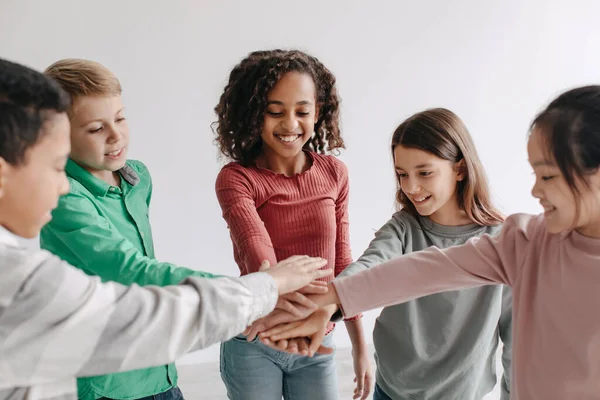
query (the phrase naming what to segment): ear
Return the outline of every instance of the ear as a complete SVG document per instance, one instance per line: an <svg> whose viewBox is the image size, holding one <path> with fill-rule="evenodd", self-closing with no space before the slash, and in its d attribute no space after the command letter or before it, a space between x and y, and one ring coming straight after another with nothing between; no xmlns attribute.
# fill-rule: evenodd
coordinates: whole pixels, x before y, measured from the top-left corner
<svg viewBox="0 0 600 400"><path fill-rule="evenodd" d="M461 160L455 163L454 166L454 170L456 174L456 180L460 182L461 181L463 181L466 177L466 168L464 159L461 159Z"/></svg>
<svg viewBox="0 0 600 400"><path fill-rule="evenodd" d="M4 158L0 157L0 200L4 195L6 190L7 178L10 166L6 161Z"/></svg>

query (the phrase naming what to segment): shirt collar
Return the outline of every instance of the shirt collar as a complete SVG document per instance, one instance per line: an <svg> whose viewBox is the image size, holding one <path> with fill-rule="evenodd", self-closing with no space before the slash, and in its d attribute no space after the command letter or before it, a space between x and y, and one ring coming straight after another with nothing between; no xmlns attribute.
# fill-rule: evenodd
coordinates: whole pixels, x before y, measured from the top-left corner
<svg viewBox="0 0 600 400"><path fill-rule="evenodd" d="M96 196L106 196L112 186L96 177L72 160L68 159L66 167L67 176L68 175L83 185L88 190ZM137 172L127 163L118 171L122 178L132 186L136 185L141 181Z"/></svg>

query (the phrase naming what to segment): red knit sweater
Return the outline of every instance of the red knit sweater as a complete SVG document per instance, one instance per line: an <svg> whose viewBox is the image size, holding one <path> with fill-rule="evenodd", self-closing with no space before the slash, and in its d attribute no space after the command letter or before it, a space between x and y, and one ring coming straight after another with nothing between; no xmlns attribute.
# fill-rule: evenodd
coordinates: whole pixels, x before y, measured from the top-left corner
<svg viewBox="0 0 600 400"><path fill-rule="evenodd" d="M313 160L309 170L291 177L254 166L244 167L234 161L223 167L216 180L216 192L224 217L228 225L233 245L234 258L240 269L242 275L257 271L263 260L269 260L272 266L279 261L294 255L308 255L328 260L327 268L333 269L335 277L352 262L349 240L348 201L349 186L347 168L343 162L334 157L311 152L306 154ZM322 280L331 281L332 276Z"/></svg>
<svg viewBox="0 0 600 400"><path fill-rule="evenodd" d="M263 260L269 260L272 265L292 255L305 255L322 257L328 260L327 268L333 268L336 277L352 260L349 244L348 201L348 173L345 165L335 157L308 153L313 160L309 170L291 177L255 166L245 167L233 162L225 166L218 175L216 183L216 192L225 220L229 227L234 249L234 256L242 275L257 271Z"/></svg>

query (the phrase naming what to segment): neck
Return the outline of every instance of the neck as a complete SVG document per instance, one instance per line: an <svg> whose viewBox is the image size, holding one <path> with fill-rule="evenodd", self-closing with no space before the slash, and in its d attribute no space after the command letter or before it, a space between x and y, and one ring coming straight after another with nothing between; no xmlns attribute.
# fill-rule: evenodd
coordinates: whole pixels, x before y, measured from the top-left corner
<svg viewBox="0 0 600 400"><path fill-rule="evenodd" d="M95 170L93 171L89 171L92 175L113 186L120 186L120 182L121 180L120 176L118 172L109 171L105 170Z"/></svg>
<svg viewBox="0 0 600 400"><path fill-rule="evenodd" d="M266 149L256 162L259 167L268 169L278 174L282 174L289 177L305 172L310 166L310 160L304 151L300 151L297 155L287 158L282 157Z"/></svg>
<svg viewBox="0 0 600 400"><path fill-rule="evenodd" d="M469 217L465 211L460 209L457 204L449 204L444 207L429 216L431 220L440 225L447 226L462 226L472 224L475 222L469 218Z"/></svg>

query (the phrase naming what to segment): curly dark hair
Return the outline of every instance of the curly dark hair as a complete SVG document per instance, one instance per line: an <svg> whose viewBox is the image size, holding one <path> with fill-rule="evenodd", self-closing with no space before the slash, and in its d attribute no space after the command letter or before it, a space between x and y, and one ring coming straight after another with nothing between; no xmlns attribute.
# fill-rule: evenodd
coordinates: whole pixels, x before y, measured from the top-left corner
<svg viewBox="0 0 600 400"><path fill-rule="evenodd" d="M251 165L262 152L261 134L267 105L267 95L285 74L292 71L305 73L311 76L315 84L317 95L316 102L319 109L319 117L314 127L315 135L304 145L305 149L323 154L345 146L339 129L339 110L340 100L337 93L335 77L318 59L298 50L276 50L256 51L251 53L231 70L228 83L215 109L218 119L212 125L220 151L223 155L244 165Z"/></svg>

